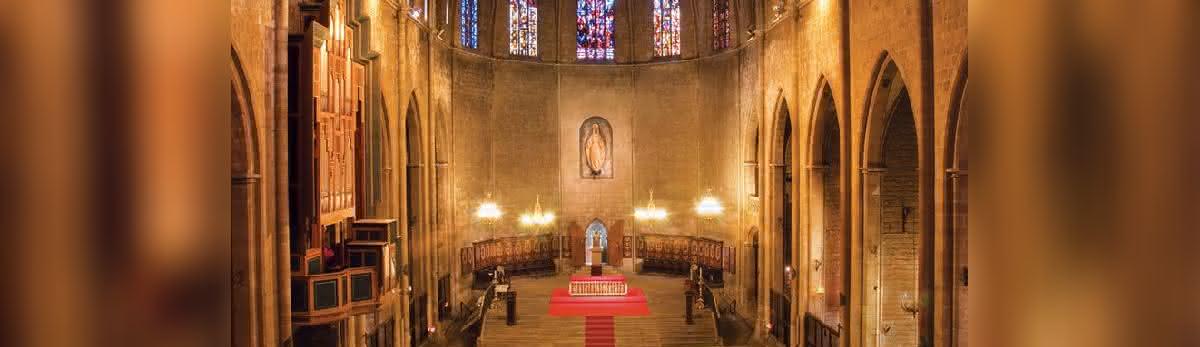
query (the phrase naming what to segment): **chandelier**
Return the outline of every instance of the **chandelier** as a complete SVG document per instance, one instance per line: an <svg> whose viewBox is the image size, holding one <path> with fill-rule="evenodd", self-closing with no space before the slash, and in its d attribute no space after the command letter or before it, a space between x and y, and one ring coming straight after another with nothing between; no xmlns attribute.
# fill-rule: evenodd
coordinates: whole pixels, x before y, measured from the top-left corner
<svg viewBox="0 0 1200 347"><path fill-rule="evenodd" d="M700 199L696 205L695 210L702 218L711 219L716 217L723 213L724 208L720 201L713 195L711 189L709 189L704 196Z"/></svg>
<svg viewBox="0 0 1200 347"><path fill-rule="evenodd" d="M655 206L653 195L653 191L651 190L648 204L644 207L635 208L635 219L642 221L661 221L666 219L667 215L666 210Z"/></svg>
<svg viewBox="0 0 1200 347"><path fill-rule="evenodd" d="M500 219L503 213L492 199L490 192L485 199L480 204L476 212L476 217L480 219L485 224L491 225Z"/></svg>
<svg viewBox="0 0 1200 347"><path fill-rule="evenodd" d="M551 224L555 218L555 214L552 212L544 212L540 204L540 194L536 200L534 209L532 212L528 212L521 215L519 220L521 225L528 227L533 227L540 228Z"/></svg>

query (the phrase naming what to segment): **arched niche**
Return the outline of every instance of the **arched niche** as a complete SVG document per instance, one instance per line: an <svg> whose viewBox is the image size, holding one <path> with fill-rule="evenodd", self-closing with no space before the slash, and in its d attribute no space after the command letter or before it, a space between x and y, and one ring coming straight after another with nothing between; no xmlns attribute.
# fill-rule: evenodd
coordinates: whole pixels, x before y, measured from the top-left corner
<svg viewBox="0 0 1200 347"><path fill-rule="evenodd" d="M598 246L602 249L601 253L603 258L599 260L602 263L606 262L608 245L608 228L601 219L595 219L586 227L584 234L584 246L586 251L585 256L585 263L590 266L595 260L590 250L595 247L596 235L600 243Z"/></svg>
<svg viewBox="0 0 1200 347"><path fill-rule="evenodd" d="M793 125L788 101L781 96L774 113L771 141L773 144L770 161L771 165L771 206L773 229L769 234L774 245L769 252L771 265L766 268L771 269L766 279L770 279L769 309L771 324L770 334L786 345L791 341L792 309L793 296L791 288L795 286L793 275L796 271L793 262L794 223L793 206L793 178L792 165L794 149Z"/></svg>
<svg viewBox="0 0 1200 347"><path fill-rule="evenodd" d="M423 342L428 336L426 328L429 322L430 303L428 297L429 274L428 265L424 260L432 258L427 252L429 248L425 245L427 241L426 235L420 228L420 216L422 204L422 168L423 168L421 115L415 90L410 96L404 122L405 164L406 171L404 180L405 192L404 217L406 232L405 247L401 247L407 254L407 273L411 290L409 307L410 339L415 344Z"/></svg>
<svg viewBox="0 0 1200 347"><path fill-rule="evenodd" d="M614 177L613 156L614 139L612 126L607 120L601 117L590 117L583 122L579 129L579 150L580 174L582 178L605 179Z"/></svg>
<svg viewBox="0 0 1200 347"><path fill-rule="evenodd" d="M915 110L905 79L897 63L885 55L881 60L868 101L864 134L862 191L863 253L862 265L863 273L862 337L864 346L914 346L922 339L921 324L922 314L929 314L927 298L933 293L922 292L919 278L922 268L929 265L921 262L922 222L921 217L920 189L919 138L917 134Z"/></svg>
<svg viewBox="0 0 1200 347"><path fill-rule="evenodd" d="M844 196L846 179L842 156L844 146L842 141L840 121L832 89L826 81L822 80L815 94L809 140L810 161L807 166L810 171L807 197L809 226L810 284L809 312L828 326L835 327L842 325L846 320L845 304L843 298L847 296L849 275L847 257L849 253L849 238L844 220L847 213Z"/></svg>
<svg viewBox="0 0 1200 347"><path fill-rule="evenodd" d="M380 101L375 113L361 119L364 124L360 127L360 147L363 151L363 159L360 163L359 174L362 178L360 204L365 215L377 217L387 217L392 215L392 163L391 121L386 101L382 95L377 94L375 99Z"/></svg>

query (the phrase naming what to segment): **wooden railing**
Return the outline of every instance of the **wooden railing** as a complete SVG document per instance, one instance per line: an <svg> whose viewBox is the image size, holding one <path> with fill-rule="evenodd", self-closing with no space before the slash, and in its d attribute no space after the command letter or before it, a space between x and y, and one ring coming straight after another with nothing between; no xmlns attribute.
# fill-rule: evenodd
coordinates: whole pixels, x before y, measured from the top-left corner
<svg viewBox="0 0 1200 347"><path fill-rule="evenodd" d="M623 296L628 294L628 285L623 281L570 281L568 291L571 296Z"/></svg>
<svg viewBox="0 0 1200 347"><path fill-rule="evenodd" d="M678 235L644 234L639 236L637 244L638 250L637 255L642 261L642 271L648 271L681 274L689 273L691 265L695 264L703 268L705 273L706 281L712 284L719 284L723 282L723 272L732 268L734 258L732 254L732 247L725 247L723 241L699 237Z"/></svg>
<svg viewBox="0 0 1200 347"><path fill-rule="evenodd" d="M469 251L460 251L462 260L471 264L470 268L479 273L492 271L498 266L504 266L509 275L518 275L526 273L537 273L554 272L554 260L559 251L553 246L555 238L551 235L542 235L500 238L474 242Z"/></svg>
<svg viewBox="0 0 1200 347"><path fill-rule="evenodd" d="M292 276L292 301L293 323L303 325L324 324L347 318L351 315L374 312L379 304L379 275L376 267L356 267L328 273Z"/></svg>

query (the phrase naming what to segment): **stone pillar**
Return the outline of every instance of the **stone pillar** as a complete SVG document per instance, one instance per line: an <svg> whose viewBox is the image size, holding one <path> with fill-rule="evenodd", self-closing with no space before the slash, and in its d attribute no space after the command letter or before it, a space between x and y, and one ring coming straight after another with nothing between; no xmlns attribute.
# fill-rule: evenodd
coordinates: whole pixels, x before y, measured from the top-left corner
<svg viewBox="0 0 1200 347"><path fill-rule="evenodd" d="M878 345L880 330L881 289L880 276L880 257L881 207L882 202L880 193L882 177L887 171L883 168L865 168L862 172L863 201L862 208L863 217L862 252L862 313L862 329L860 333L863 347L873 347Z"/></svg>

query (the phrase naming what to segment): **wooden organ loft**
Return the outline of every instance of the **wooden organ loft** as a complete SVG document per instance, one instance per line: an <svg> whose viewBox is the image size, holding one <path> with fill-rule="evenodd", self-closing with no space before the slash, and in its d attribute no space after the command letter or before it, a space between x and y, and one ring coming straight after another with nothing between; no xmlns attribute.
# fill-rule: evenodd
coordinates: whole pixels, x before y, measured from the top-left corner
<svg viewBox="0 0 1200 347"><path fill-rule="evenodd" d="M387 295L399 284L395 274L395 239L397 235L396 220L356 219L357 176L363 132L358 131L363 120L366 61L357 58L355 25L347 21L347 0L331 0L320 3L301 2L299 11L304 34L293 34L289 39L289 170L291 227L291 289L293 325L300 327L331 324L358 315L369 314L377 324L389 310L379 310L389 299Z"/></svg>

